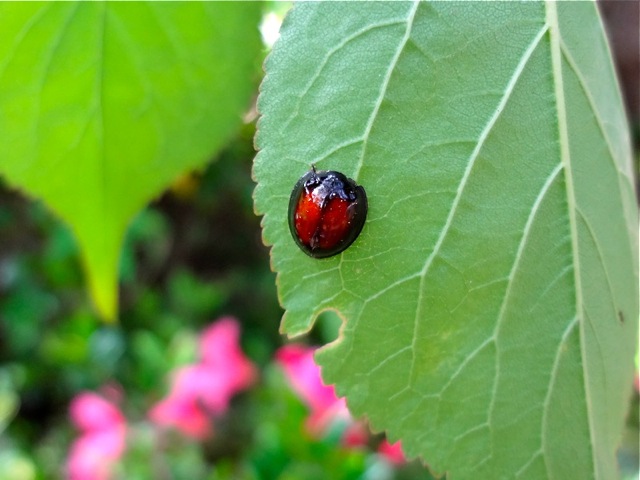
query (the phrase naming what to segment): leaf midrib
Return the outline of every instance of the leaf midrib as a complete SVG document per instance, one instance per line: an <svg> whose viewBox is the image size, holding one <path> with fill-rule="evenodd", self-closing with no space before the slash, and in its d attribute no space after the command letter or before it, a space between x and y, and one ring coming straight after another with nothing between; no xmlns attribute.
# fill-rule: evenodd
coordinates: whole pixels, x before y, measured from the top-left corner
<svg viewBox="0 0 640 480"><path fill-rule="evenodd" d="M583 304L581 274L577 231L576 196L573 180L569 145L567 109L564 93L564 84L562 72L562 40L559 26L557 6L555 0L545 0L546 21L549 26L549 32L553 82L554 86L554 97L556 101L558 124L558 134L561 162L564 167L569 221L570 225L576 301L576 320L579 326L581 362L585 401L587 412L587 420L590 439L589 447L591 452L592 471L597 477L596 461L594 447L595 443L591 399L588 393L589 376L586 361L586 349L583 313ZM545 458L544 464L549 475L549 466ZM542 441L546 438L543 434Z"/></svg>
<svg viewBox="0 0 640 480"><path fill-rule="evenodd" d="M98 153L101 191L99 194L100 209L104 219L110 219L106 202L107 194L107 162L105 148L105 120L104 97L104 85L105 59L106 28L107 18L107 5L105 1L102 5L102 7L98 36L97 64L96 79L97 122L97 129Z"/></svg>

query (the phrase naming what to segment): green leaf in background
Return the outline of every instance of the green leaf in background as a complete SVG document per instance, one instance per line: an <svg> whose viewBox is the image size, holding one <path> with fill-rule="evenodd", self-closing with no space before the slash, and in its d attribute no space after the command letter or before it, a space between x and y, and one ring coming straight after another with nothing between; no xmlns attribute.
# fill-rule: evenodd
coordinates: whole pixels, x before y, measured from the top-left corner
<svg viewBox="0 0 640 480"><path fill-rule="evenodd" d="M345 319L339 339L317 355L327 381L335 384L355 414L368 416L374 428L387 430L393 440L401 439L409 456L421 455L438 472L448 471L451 478L612 479L618 474L615 457L630 393L638 320L637 224L628 129L607 44L595 2L453 2L299 3L290 12L268 62L260 99L255 201L278 275L280 299L287 311L281 329L292 336L308 332L320 311L333 308ZM287 225L288 197L295 182L313 163L320 169L340 170L366 188L370 212L362 234L350 248L334 258L318 260L305 256L291 239Z"/></svg>
<svg viewBox="0 0 640 480"><path fill-rule="evenodd" d="M254 86L261 47L257 26L261 15L259 3L216 3L194 2L151 3L59 2L25 3L17 2L0 4L0 28L4 41L0 43L0 171L12 185L42 199L72 226L84 258L92 295L100 313L111 320L116 316L118 260L125 230L135 213L163 190L179 173L205 164L240 124Z"/></svg>

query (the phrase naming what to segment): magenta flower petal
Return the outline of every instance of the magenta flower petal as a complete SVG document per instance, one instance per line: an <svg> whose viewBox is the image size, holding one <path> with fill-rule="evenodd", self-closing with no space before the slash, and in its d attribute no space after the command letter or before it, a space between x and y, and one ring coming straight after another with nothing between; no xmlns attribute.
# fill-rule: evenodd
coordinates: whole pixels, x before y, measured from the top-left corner
<svg viewBox="0 0 640 480"><path fill-rule="evenodd" d="M342 444L346 447L352 449L358 449L367 446L370 439L369 429L361 422L355 422L347 426L342 437Z"/></svg>
<svg viewBox="0 0 640 480"><path fill-rule="evenodd" d="M238 322L231 317L224 317L203 331L200 340L200 353L201 359L198 363L185 366L175 370L169 395L153 407L149 413L149 418L159 426L172 427L193 438L202 439L211 434L211 416L224 413L227 409L232 396L255 381L257 368L244 356L239 344L240 328Z"/></svg>
<svg viewBox="0 0 640 480"><path fill-rule="evenodd" d="M240 328L236 319L232 317L222 317L202 331L200 338L200 358L206 363L213 365L225 365L228 361L229 357L237 354L240 334Z"/></svg>
<svg viewBox="0 0 640 480"><path fill-rule="evenodd" d="M312 410L324 410L332 408L339 401L332 386L325 386L322 382L320 371L313 358L315 349L306 347L299 345L292 344L280 348L276 354L276 359L284 370L288 380L296 392Z"/></svg>
<svg viewBox="0 0 640 480"><path fill-rule="evenodd" d="M253 384L257 375L256 368L247 358L242 351L239 343L240 333L240 327L236 319L232 317L223 317L203 331L200 340L200 354L203 364L215 370L220 374L225 376L226 385L231 395Z"/></svg>
<svg viewBox="0 0 640 480"><path fill-rule="evenodd" d="M125 424L125 420L119 409L96 393L90 392L83 392L76 396L72 401L70 407L70 416L72 421L80 430L87 431L101 429L107 429L114 426Z"/></svg>
<svg viewBox="0 0 640 480"><path fill-rule="evenodd" d="M173 396L169 396L158 403L150 410L149 415L150 420L156 424L163 427L172 427L189 437L196 439L203 439L208 437L211 433L210 419L198 404L196 400L188 397Z"/></svg>
<svg viewBox="0 0 640 480"><path fill-rule="evenodd" d="M186 398L194 402L200 402L205 406L213 413L219 414L224 412L228 408L228 404L233 393L232 386L229 381L227 372L219 368L213 368L204 364L197 364L181 368L176 373L172 389L172 395L177 397Z"/></svg>
<svg viewBox="0 0 640 480"><path fill-rule="evenodd" d="M108 480L111 476L111 462L102 454L99 444L95 442L91 435L81 437L75 441L71 448L66 466L67 472L67 478L70 480Z"/></svg>
<svg viewBox="0 0 640 480"><path fill-rule="evenodd" d="M83 432L72 444L67 461L67 475L70 480L110 480L114 464L124 453L126 441L126 424L124 416L115 406L100 396L92 392L83 392L73 399L70 406L70 416L74 424Z"/></svg>
<svg viewBox="0 0 640 480"><path fill-rule="evenodd" d="M293 344L280 348L276 354L276 360L282 367L289 382L295 391L311 410L310 415L307 420L307 428L314 433L321 434L331 422L338 418L350 419L345 400L337 397L333 387L324 385L321 378L320 370L313 358L315 349Z"/></svg>
<svg viewBox="0 0 640 480"><path fill-rule="evenodd" d="M399 441L393 444L389 444L388 440L384 439L379 446L378 453L384 457L387 461L395 465L399 465L406 462L406 458L402 450L401 442Z"/></svg>
<svg viewBox="0 0 640 480"><path fill-rule="evenodd" d="M67 463L68 476L70 480L96 480L109 479L114 465L124 451L126 430L123 425L116 428L93 432L80 436L72 445Z"/></svg>

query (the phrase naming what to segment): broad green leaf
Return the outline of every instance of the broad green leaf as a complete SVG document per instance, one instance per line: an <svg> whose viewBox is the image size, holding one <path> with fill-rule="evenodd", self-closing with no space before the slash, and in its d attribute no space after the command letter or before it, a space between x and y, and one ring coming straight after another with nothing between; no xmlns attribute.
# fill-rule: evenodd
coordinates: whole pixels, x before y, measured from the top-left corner
<svg viewBox="0 0 640 480"><path fill-rule="evenodd" d="M334 309L345 319L338 339L317 354L325 380L336 385L355 415L366 415L375 429L385 429L393 440L401 439L408 455L421 457L439 472L449 471L450 478L612 479L617 475L615 457L631 385L638 316L637 221L628 130L605 36L594 2L449 2L301 3L293 7L268 62L258 106L261 113L257 143L255 200L278 277L280 298L286 311L281 330L294 336L308 331L321 310ZM350 248L336 257L317 261L299 251L287 230L287 202L293 184L314 163L318 168L340 170L366 188L370 211L362 234Z"/></svg>
<svg viewBox="0 0 640 480"><path fill-rule="evenodd" d="M83 255L93 297L103 315L112 319L116 313L118 260L125 230L135 213L169 184L181 172L204 164L238 127L253 90L260 45L257 27L261 7L256 3L221 3L187 2L156 3L58 2L33 3L12 2L0 5L0 101L0 171L13 185L43 200L72 226Z"/></svg>

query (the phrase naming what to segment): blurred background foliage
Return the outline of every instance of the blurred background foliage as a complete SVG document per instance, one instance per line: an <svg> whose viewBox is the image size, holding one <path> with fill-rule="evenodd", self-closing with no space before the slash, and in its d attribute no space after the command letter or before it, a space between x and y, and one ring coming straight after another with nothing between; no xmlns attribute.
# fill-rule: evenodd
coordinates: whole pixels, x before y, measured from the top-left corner
<svg viewBox="0 0 640 480"><path fill-rule="evenodd" d="M301 438L307 409L287 385L281 371L272 364L273 353L286 341L277 332L282 311L277 300L274 273L269 270L268 250L262 245L258 218L253 214L251 168L255 122L250 122L206 170L192 173L178 180L169 191L138 215L129 231L122 256L120 321L116 326L102 323L88 300L74 240L67 227L50 214L44 206L2 186L0 194L0 479L61 478L67 451L76 433L68 418L69 402L78 392L114 385L124 393L123 410L128 420L139 423L128 439L127 453L120 467L122 478L308 478L362 478L365 471L373 468L372 478L392 478L390 467L374 460L374 452L341 448L339 431L321 439ZM148 407L167 391L167 376L172 369L196 360L198 331L222 315L234 315L242 324L242 350L263 370L258 385L235 398L230 410L216 422L212 439L198 443L176 434L165 447L159 447L151 425L144 422ZM328 316L306 341L312 344L326 343L336 337L338 320ZM431 478L417 463L398 470L412 472L408 478ZM165 476L158 477L152 469L163 469Z"/></svg>
<svg viewBox="0 0 640 480"><path fill-rule="evenodd" d="M276 294L275 274L270 270L268 250L261 243L260 220L253 212L251 168L256 118L251 118L206 169L184 175L164 194L138 215L130 227L121 259L120 321L116 326L101 323L87 296L76 244L68 228L37 201L29 200L0 181L0 478L10 480L61 478L68 449L76 434L68 419L69 402L81 390L96 390L105 385L117 385L127 398L122 407L129 421L138 421L117 478L302 479L431 478L429 472L416 462L396 468L380 460L373 449L348 449L341 446L339 430L319 440L305 435L302 427L308 411L287 385L282 372L271 362L275 351L286 341L277 332L282 313ZM207 441L197 442L175 435L160 445L145 417L148 406L166 393L167 375L172 369L195 360L198 331L221 315L234 315L242 324L242 350L262 370L258 384L235 398L229 411L215 423L215 434ZM638 146L638 61L627 53L637 47L637 32L627 28L629 14L621 14L615 2L605 2L605 18L618 23L609 28L622 63L620 68ZM637 471L638 431L638 397L636 391L620 462L628 473ZM327 314L306 340L310 344L324 344L335 338L340 320ZM268 4L265 18L281 17L288 4Z"/></svg>

